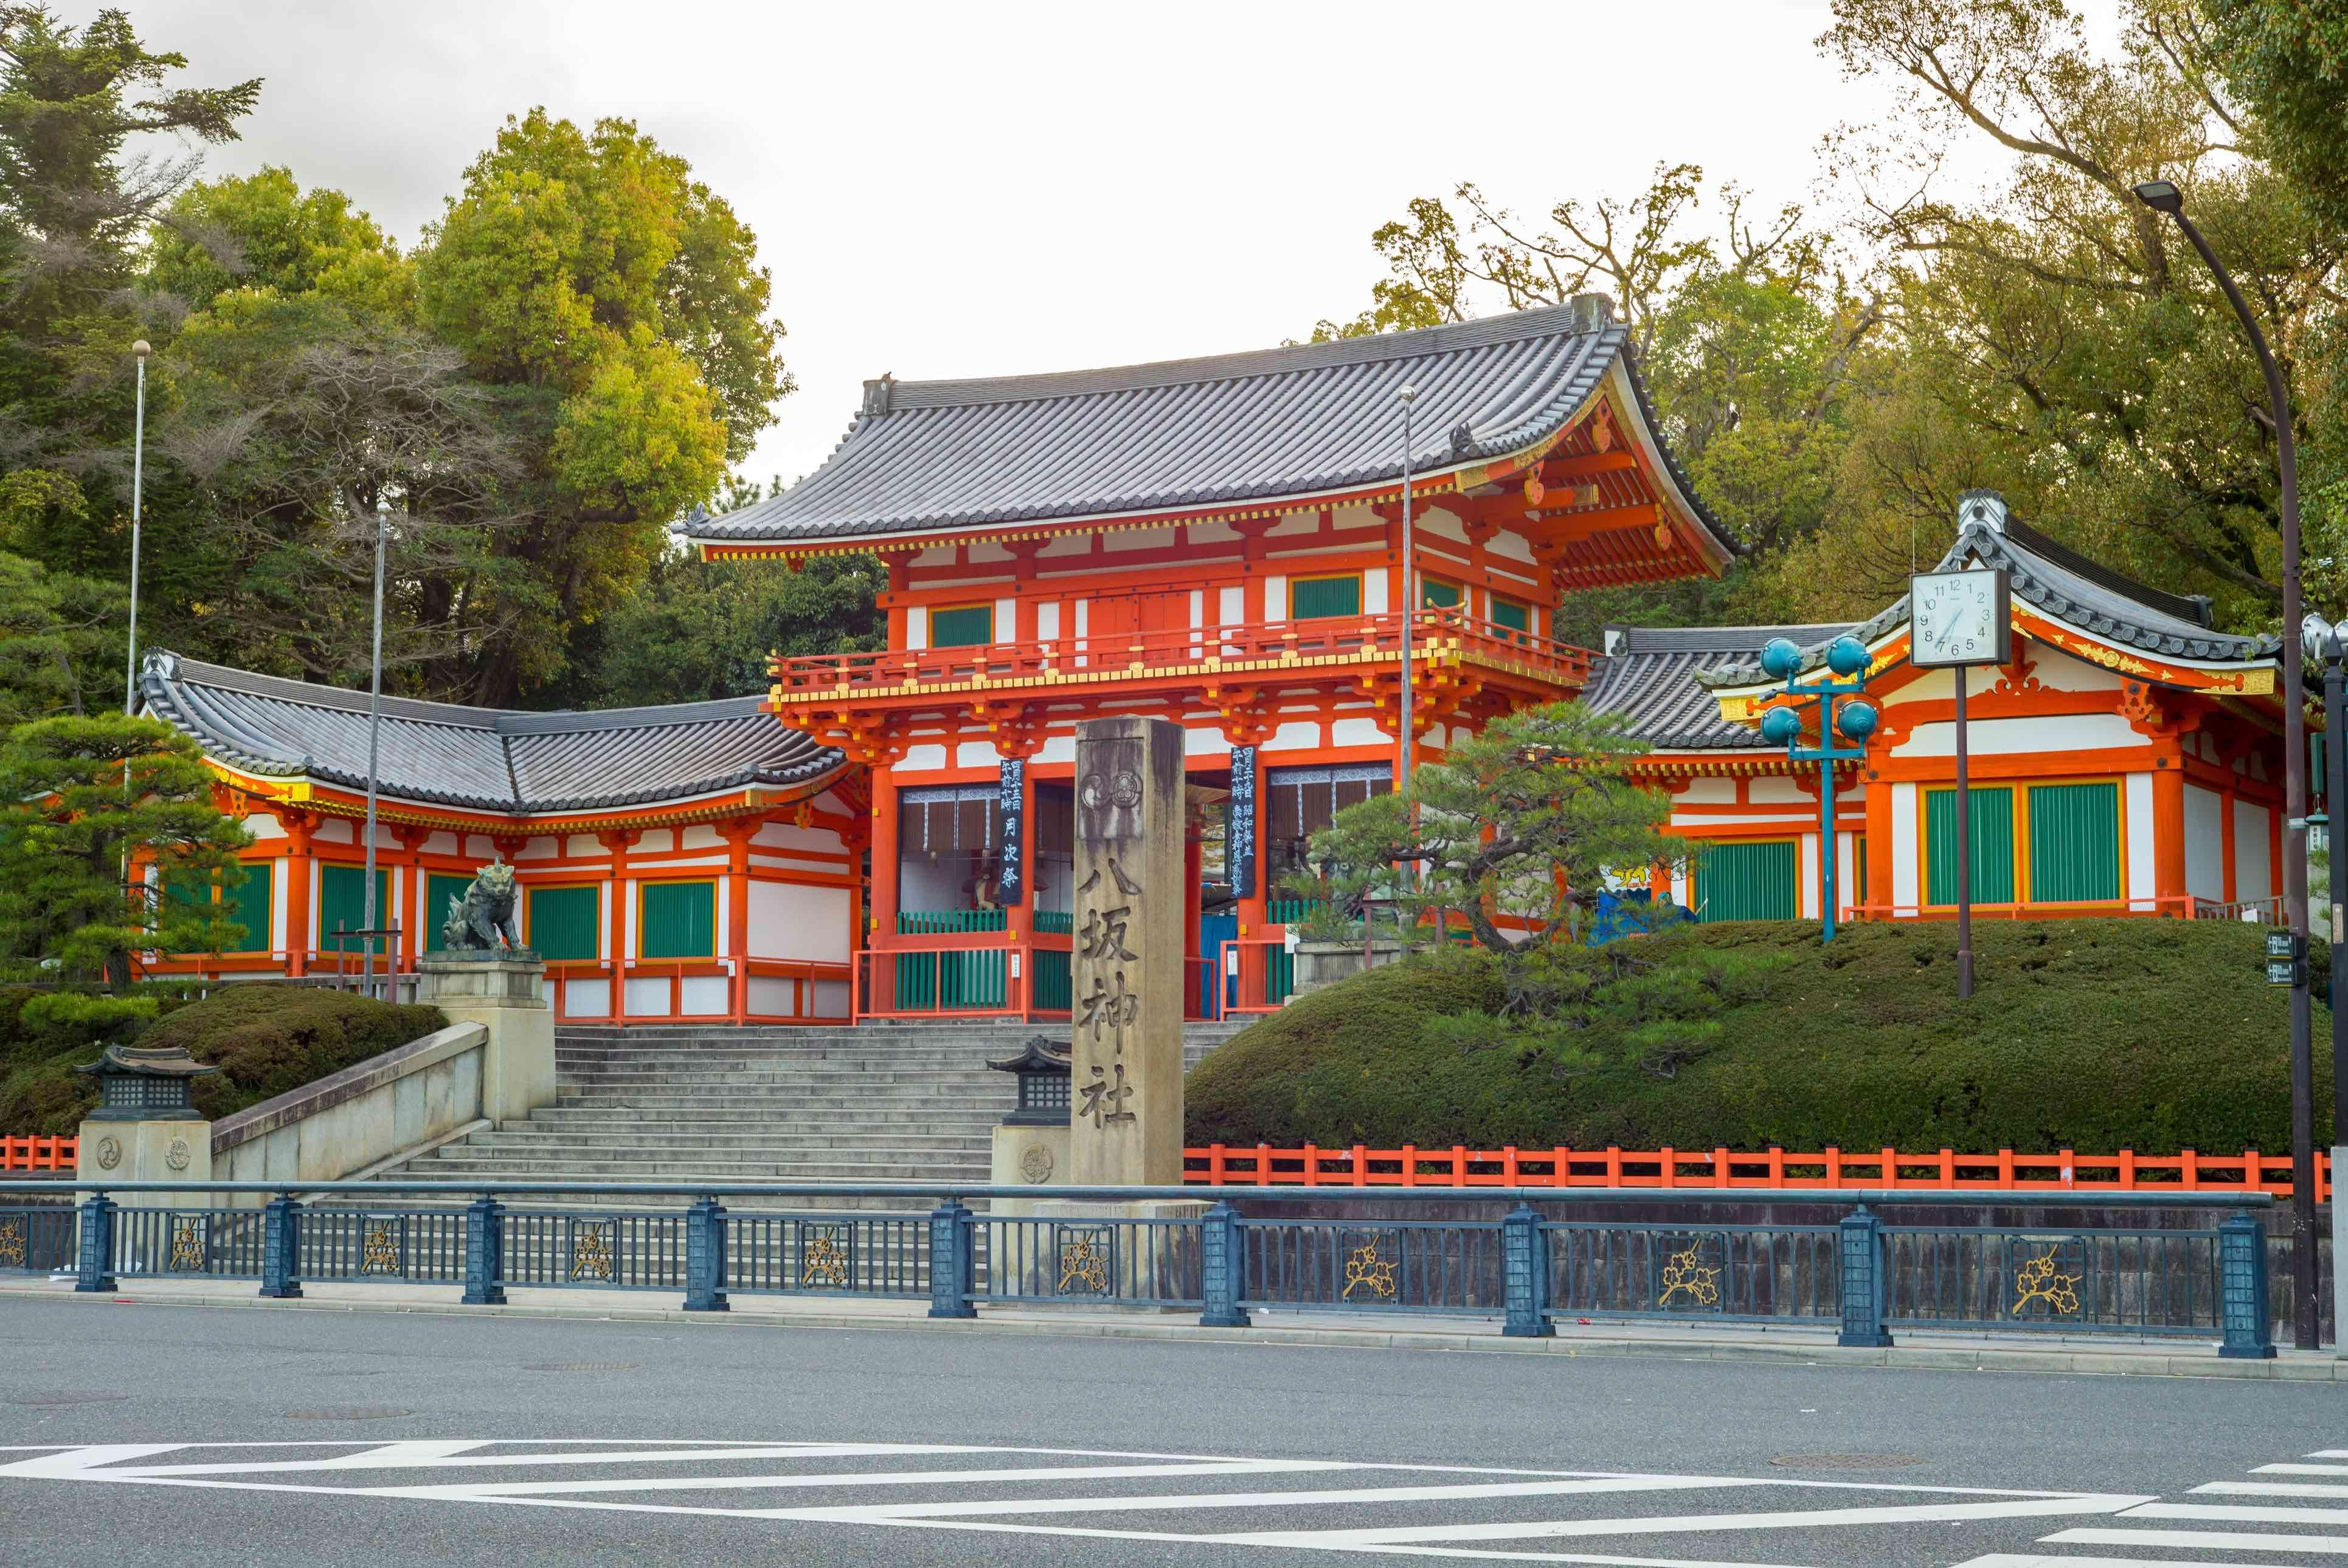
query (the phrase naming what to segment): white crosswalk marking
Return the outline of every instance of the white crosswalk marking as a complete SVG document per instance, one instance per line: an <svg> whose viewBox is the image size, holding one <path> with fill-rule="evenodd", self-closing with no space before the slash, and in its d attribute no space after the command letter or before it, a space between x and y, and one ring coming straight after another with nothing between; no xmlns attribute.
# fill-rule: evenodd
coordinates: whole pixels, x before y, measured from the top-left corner
<svg viewBox="0 0 2348 1568"><path fill-rule="evenodd" d="M2348 1495L2348 1484L2320 1480L2209 1481L2178 1502L2142 1494L1941 1486L1921 1482L1531 1469L948 1443L454 1439L98 1446L0 1450L0 1482L79 1482L341 1498L356 1504L570 1509L658 1519L736 1520L743 1527L783 1531L808 1525L1044 1536L1127 1544L1113 1560L1129 1561L1132 1542L1619 1568L1799 1568L1756 1545L1774 1539L1787 1554L1852 1560L1838 1532L1911 1532L1901 1561L1935 1561L1932 1532L2011 1522L2016 1532L2061 1526L2030 1551L1973 1555L1961 1568L2282 1568L2242 1553L2307 1558L2348 1553L2347 1508L2319 1505ZM2260 1466L2256 1476L2348 1475L2347 1453L2330 1450L2298 1464ZM2128 1549L2142 1555L2086 1555L2096 1547ZM1674 1544L1709 1555L1669 1555ZM1543 1550L1585 1542L1592 1551Z"/></svg>

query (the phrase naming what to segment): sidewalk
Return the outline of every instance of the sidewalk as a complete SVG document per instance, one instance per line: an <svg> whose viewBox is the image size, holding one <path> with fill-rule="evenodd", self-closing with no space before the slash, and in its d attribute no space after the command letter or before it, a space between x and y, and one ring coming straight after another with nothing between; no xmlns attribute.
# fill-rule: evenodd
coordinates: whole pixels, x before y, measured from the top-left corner
<svg viewBox="0 0 2348 1568"><path fill-rule="evenodd" d="M1905 1332L1887 1349L1836 1346L1830 1327L1701 1326L1627 1321L1562 1322L1553 1339L1508 1338L1497 1320L1254 1310L1249 1328L1203 1328L1187 1313L1076 1307L983 1307L975 1320L932 1320L922 1300L734 1295L729 1313L685 1313L673 1290L649 1292L586 1288L511 1288L505 1307L463 1307L458 1285L305 1283L301 1300L260 1299L250 1282L138 1280L110 1295L77 1296L69 1280L22 1280L0 1284L0 1299L40 1298L91 1307L141 1305L681 1323L709 1327L942 1331L1331 1348L1370 1348L1576 1357L1613 1357L1956 1369L2348 1382L2348 1359L2281 1348L2274 1360L2221 1360L2210 1341Z"/></svg>

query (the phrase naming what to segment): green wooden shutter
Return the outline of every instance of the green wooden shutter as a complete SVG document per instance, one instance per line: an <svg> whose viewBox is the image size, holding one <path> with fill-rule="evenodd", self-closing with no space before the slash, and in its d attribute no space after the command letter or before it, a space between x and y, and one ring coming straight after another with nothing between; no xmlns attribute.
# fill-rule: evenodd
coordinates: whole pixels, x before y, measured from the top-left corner
<svg viewBox="0 0 2348 1568"><path fill-rule="evenodd" d="M1422 578L1421 581L1423 608L1455 608L1461 602L1461 589L1457 585L1437 579Z"/></svg>
<svg viewBox="0 0 2348 1568"><path fill-rule="evenodd" d="M1977 786L1970 789L1971 897L1975 904L2002 904L2014 901L2013 792L2010 786ZM1928 791L1928 905L1954 905L1957 897L1955 790L1944 788Z"/></svg>
<svg viewBox="0 0 2348 1568"><path fill-rule="evenodd" d="M1704 854L1698 874L1697 897L1702 907L1701 919L1706 922L1768 918L1794 918L1798 913L1798 844L1790 841L1715 844Z"/></svg>
<svg viewBox="0 0 2348 1568"><path fill-rule="evenodd" d="M1358 615L1361 610L1361 579L1357 576L1292 579L1291 587L1291 619L1303 619Z"/></svg>
<svg viewBox="0 0 2348 1568"><path fill-rule="evenodd" d="M317 931L319 950L337 951L333 934L338 925L355 931L366 927L365 873L361 866L328 865L322 866ZM390 924L389 871L377 869L377 923ZM364 943L355 938L344 944L354 956L362 951Z"/></svg>
<svg viewBox="0 0 2348 1568"><path fill-rule="evenodd" d="M938 648L989 645L994 641L993 630L993 607L988 604L932 610L931 617L930 645Z"/></svg>
<svg viewBox="0 0 2348 1568"><path fill-rule="evenodd" d="M245 927L244 937L230 950L242 953L268 952L273 948L273 863L266 860L243 865L241 877L229 877L222 891L222 917Z"/></svg>
<svg viewBox="0 0 2348 1568"><path fill-rule="evenodd" d="M449 918L451 897L460 903L473 878L465 874L432 873L427 876L426 903L418 948L419 951L439 950L448 946L444 929Z"/></svg>
<svg viewBox="0 0 2348 1568"><path fill-rule="evenodd" d="M643 888L641 957L666 958L715 957L715 886L708 882L646 884Z"/></svg>
<svg viewBox="0 0 2348 1568"><path fill-rule="evenodd" d="M2118 784L2110 782L2030 786L2031 898L2034 903L2114 901L2121 897Z"/></svg>
<svg viewBox="0 0 2348 1568"><path fill-rule="evenodd" d="M529 945L543 958L553 960L593 959L599 957L600 893L594 886L532 888L528 891L528 922L524 931Z"/></svg>
<svg viewBox="0 0 2348 1568"><path fill-rule="evenodd" d="M1528 605L1513 600L1496 597L1491 600L1491 620L1494 624L1521 632L1529 632L1529 613Z"/></svg>

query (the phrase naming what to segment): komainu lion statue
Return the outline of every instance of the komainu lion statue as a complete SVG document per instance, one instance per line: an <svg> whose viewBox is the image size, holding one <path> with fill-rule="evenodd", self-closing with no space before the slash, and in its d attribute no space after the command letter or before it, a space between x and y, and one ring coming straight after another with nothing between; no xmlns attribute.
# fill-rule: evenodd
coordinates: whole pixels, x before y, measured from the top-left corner
<svg viewBox="0 0 2348 1568"><path fill-rule="evenodd" d="M442 937L448 948L455 950L516 950L523 946L515 924L518 893L514 867L499 859L482 866L462 897L451 897Z"/></svg>

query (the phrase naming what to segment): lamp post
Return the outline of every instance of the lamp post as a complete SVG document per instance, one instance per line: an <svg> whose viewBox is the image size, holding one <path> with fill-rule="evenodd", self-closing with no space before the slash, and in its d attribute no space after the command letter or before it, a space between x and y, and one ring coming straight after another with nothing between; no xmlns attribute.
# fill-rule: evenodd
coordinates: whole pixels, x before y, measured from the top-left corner
<svg viewBox="0 0 2348 1568"><path fill-rule="evenodd" d="M145 368L151 350L149 342L140 338L131 346L137 364L137 386L134 422L134 468L132 507L132 541L129 579L129 624L126 682L126 715L135 715L137 709L138 623L141 534L141 507L143 483L143 422Z"/></svg>
<svg viewBox="0 0 2348 1568"><path fill-rule="evenodd" d="M1864 743L1876 730L1879 714L1870 703L1856 699L1865 689L1864 673L1871 660L1868 649L1855 638L1843 636L1830 643L1826 658L1833 678L1798 683L1801 651L1788 638L1771 639L1761 652L1763 669L1771 678L1784 681L1787 693L1818 699L1819 744L1810 748L1799 745L1804 728L1800 713L1794 707L1775 707L1764 716L1760 732L1766 742L1786 746L1791 762L1818 762L1820 769L1820 820L1819 850L1822 942L1830 942L1834 933L1838 844L1835 810L1834 768L1838 762L1864 759ZM1838 732L1854 744L1838 747L1834 742ZM1838 697L1853 698L1837 712Z"/></svg>
<svg viewBox="0 0 2348 1568"><path fill-rule="evenodd" d="M2338 842L2343 801L2348 801L2348 621L2332 625L2312 612L2302 622L2303 645L2308 655L2319 662L2322 671L2326 725L2323 739L2329 894L2330 983L2333 1091L2333 1175L2335 1186L2343 1165L2343 1144L2348 1143L2348 859ZM2334 1257L2348 1257L2343 1248L2344 1214L2335 1192L2333 1203ZM2348 1276L2335 1266L2335 1298L2348 1295ZM2340 1317L2335 1307L2335 1335Z"/></svg>
<svg viewBox="0 0 2348 1568"><path fill-rule="evenodd" d="M2301 539L2295 445L2288 391L2278 364L2240 291L2200 231L2184 212L2182 191L2170 180L2137 184L2133 191L2149 209L2171 216L2219 284L2257 354L2266 384L2280 465L2282 625L2294 629L2302 623ZM2297 965L2291 999L2292 1128L2293 1339L2296 1348L2312 1350L2319 1345L2315 1244L2312 1058L2312 1000L2304 961ZM2287 654L2282 660L2286 784L2286 829L2283 865L2285 919L2303 955L2309 929L2306 851L2307 764L2301 661Z"/></svg>
<svg viewBox="0 0 2348 1568"><path fill-rule="evenodd" d="M1396 784L1397 793L1408 796L1414 760L1412 634L1415 611L1412 461L1414 385L1405 384L1396 395L1402 408L1404 428L1401 518L1401 590L1403 600L1400 634L1399 739L1399 773Z"/></svg>
<svg viewBox="0 0 2348 1568"><path fill-rule="evenodd" d="M366 934L363 962L363 988L371 993L376 936L378 920L376 871L376 833L386 534L386 506L379 500L375 511L371 682L368 712L368 745L364 888ZM386 979L386 1000L396 989ZM386 949L387 970L392 958Z"/></svg>

